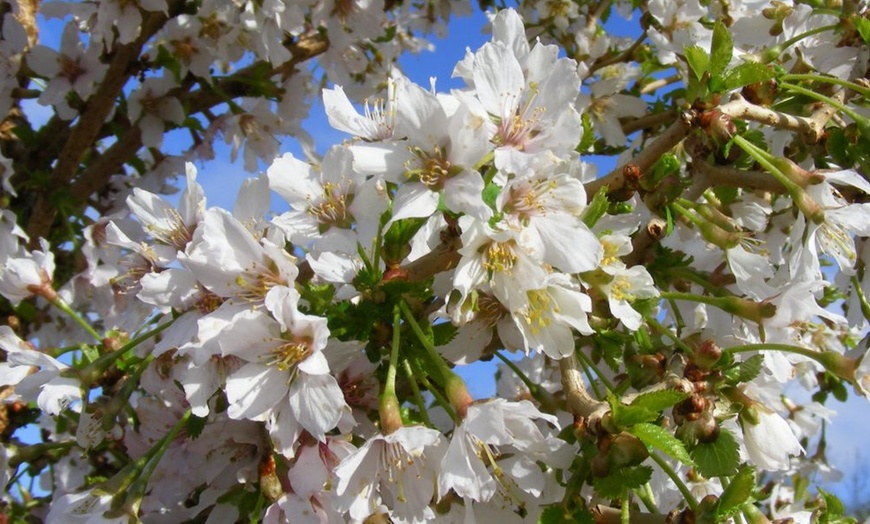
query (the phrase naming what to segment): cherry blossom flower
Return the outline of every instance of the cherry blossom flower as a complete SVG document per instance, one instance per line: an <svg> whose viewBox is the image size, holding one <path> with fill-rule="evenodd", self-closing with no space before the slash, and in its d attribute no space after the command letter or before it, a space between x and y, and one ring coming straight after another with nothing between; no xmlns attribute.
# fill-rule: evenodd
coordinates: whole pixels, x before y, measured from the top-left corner
<svg viewBox="0 0 870 524"><path fill-rule="evenodd" d="M60 53L46 46L38 45L31 49L27 56L27 64L38 74L48 78L48 83L40 95L39 102L44 105L54 105L60 117L66 120L72 120L78 113L68 104L66 97L73 90L82 101L87 101L93 92L95 84L101 79L107 68L100 60L100 46L92 45L85 49L78 36L79 30L75 24L69 23L65 26L61 39Z"/></svg>
<svg viewBox="0 0 870 524"><path fill-rule="evenodd" d="M429 504L435 492L436 468L443 454L441 433L436 430L418 426L405 426L390 434L370 437L363 446L345 458L334 470L337 478L335 503L341 511L348 511L351 519L364 520L382 503L389 507L394 517L410 522L423 522L435 518Z"/></svg>

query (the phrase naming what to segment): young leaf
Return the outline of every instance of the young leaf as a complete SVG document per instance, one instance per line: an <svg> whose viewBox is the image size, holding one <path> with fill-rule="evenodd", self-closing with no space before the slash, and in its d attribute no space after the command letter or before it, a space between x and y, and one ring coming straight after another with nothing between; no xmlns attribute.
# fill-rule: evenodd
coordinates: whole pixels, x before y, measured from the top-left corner
<svg viewBox="0 0 870 524"><path fill-rule="evenodd" d="M657 425L646 423L641 423L635 425L629 429L629 432L636 436L648 446L653 447L660 450L669 456L676 459L685 464L692 464L693 462L681 441L674 436L667 430Z"/></svg>
<svg viewBox="0 0 870 524"><path fill-rule="evenodd" d="M711 47L709 70L713 77L718 76L725 71L731 60L733 52L733 45L730 33L721 21L717 21L714 26Z"/></svg>
<svg viewBox="0 0 870 524"><path fill-rule="evenodd" d="M737 377L738 382L747 382L755 379L761 371L764 359L764 355L758 354L760 355L755 355L743 362L738 367L739 372Z"/></svg>
<svg viewBox="0 0 870 524"><path fill-rule="evenodd" d="M732 432L722 429L715 441L707 443L700 443L693 447L690 453L694 461L698 473L707 478L735 475L738 471L738 466L740 461L739 452L739 445Z"/></svg>
<svg viewBox="0 0 870 524"><path fill-rule="evenodd" d="M659 412L680 402L689 397L689 393L668 389L640 394L629 404L633 407L642 407L650 410Z"/></svg>
<svg viewBox="0 0 870 524"><path fill-rule="evenodd" d="M708 69L710 61L710 58L707 52L701 47L696 45L688 46L684 49L685 56L688 63L697 80L700 80Z"/></svg>
<svg viewBox="0 0 870 524"><path fill-rule="evenodd" d="M729 90L748 85L769 80L776 76L774 71L763 64L749 62L738 65L723 76L723 90Z"/></svg>
<svg viewBox="0 0 870 524"><path fill-rule="evenodd" d="M745 467L734 477L729 485L723 492L719 499L716 511L717 520L726 518L731 515L737 512L745 503L749 501L756 483L753 468Z"/></svg>
<svg viewBox="0 0 870 524"><path fill-rule="evenodd" d="M655 421L659 416L659 412L638 406L628 406L620 404L612 406L613 423L620 428L629 428L637 424Z"/></svg>

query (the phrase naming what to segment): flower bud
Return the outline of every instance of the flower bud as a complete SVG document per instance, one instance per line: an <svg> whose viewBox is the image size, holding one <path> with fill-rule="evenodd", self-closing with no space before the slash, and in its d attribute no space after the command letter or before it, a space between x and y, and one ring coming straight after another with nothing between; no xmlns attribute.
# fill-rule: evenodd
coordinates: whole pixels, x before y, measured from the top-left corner
<svg viewBox="0 0 870 524"><path fill-rule="evenodd" d="M722 357L722 350L716 343L711 340L705 340L697 349L693 357L694 364L703 370L711 370Z"/></svg>

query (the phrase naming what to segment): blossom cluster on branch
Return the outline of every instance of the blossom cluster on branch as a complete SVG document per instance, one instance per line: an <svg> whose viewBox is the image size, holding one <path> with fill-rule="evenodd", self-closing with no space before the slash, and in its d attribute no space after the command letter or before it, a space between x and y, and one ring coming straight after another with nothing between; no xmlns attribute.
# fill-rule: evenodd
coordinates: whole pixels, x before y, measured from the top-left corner
<svg viewBox="0 0 870 524"><path fill-rule="evenodd" d="M863 1L730 2L537 0L490 7L491 39L456 64L453 74L464 86L448 92L415 84L393 66L397 55L428 46L419 35L441 30L463 2L105 0L85 3L47 2L40 13L66 21L59 50L38 43L37 3L6 4L0 43L0 144L3 190L0 214L0 349L0 468L6 519L57 522L609 522L849 522L837 497L807 484L837 473L826 463L824 426L837 423L827 399L870 394L868 259L870 252L870 83L867 79L870 7ZM209 207L193 160L212 158L219 137L259 176L245 180L232 210ZM330 125L348 137L319 156L309 142L304 159L279 151L281 134L309 140L300 125L309 95L320 92ZM475 399L457 369L499 359L495 396ZM168 132L188 131L191 147L180 156L161 152ZM613 37L603 28L615 18L640 21L634 38ZM44 123L31 123L27 98L53 111ZM795 381L812 399L798 404L784 389ZM614 170L599 175L594 160L615 156ZM184 172L184 190L172 200L170 182ZM287 202L283 213L270 210L273 192ZM22 438L26 428L39 427L39 443Z"/></svg>

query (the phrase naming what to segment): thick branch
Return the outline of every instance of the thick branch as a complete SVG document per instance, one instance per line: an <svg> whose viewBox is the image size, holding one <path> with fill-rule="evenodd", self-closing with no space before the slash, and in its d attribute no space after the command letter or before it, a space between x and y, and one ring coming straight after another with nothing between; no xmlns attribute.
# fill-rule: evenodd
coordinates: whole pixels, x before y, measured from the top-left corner
<svg viewBox="0 0 870 524"><path fill-rule="evenodd" d="M576 355L572 354L567 357L559 360L562 386L566 396L567 410L577 418L589 419L593 414L605 412L609 407L607 403L597 400L590 396L586 389L582 371Z"/></svg>
<svg viewBox="0 0 870 524"><path fill-rule="evenodd" d="M796 116L768 109L748 102L741 95L737 94L731 100L717 109L721 112L734 118L759 122L773 127L797 132L808 138L810 143L816 143L820 136L820 128L809 118Z"/></svg>
<svg viewBox="0 0 870 524"><path fill-rule="evenodd" d="M169 15L151 12L147 14L143 21L139 36L134 42L119 46L115 51L110 64L98 88L90 99L87 107L79 117L77 124L73 127L58 157L52 176L52 182L47 192L38 195L27 229L31 242L38 242L39 238L48 234L57 212L52 197L56 192L66 190L74 176L82 159L92 148L107 117L114 108L118 96L134 71L129 65L137 60L145 43L154 34L166 23ZM170 6L171 12L175 14L184 3L179 0L175 0Z"/></svg>
<svg viewBox="0 0 870 524"><path fill-rule="evenodd" d="M142 147L141 131L139 127L133 125L77 178L70 189L70 195L77 206L83 205L92 194L105 186L111 176L119 172L126 161ZM255 80L257 75L262 75L263 62L258 62L243 69L232 75L215 80L216 89L199 90L188 95L189 86L182 86L172 91L169 96L185 97L190 114L200 113L226 101L225 97L235 98L249 93L251 80ZM265 73L267 79L279 75L285 78L291 75L296 65L322 53L328 48L328 42L319 34L304 38L289 47L294 57L280 66ZM167 122L167 131L176 127Z"/></svg>

